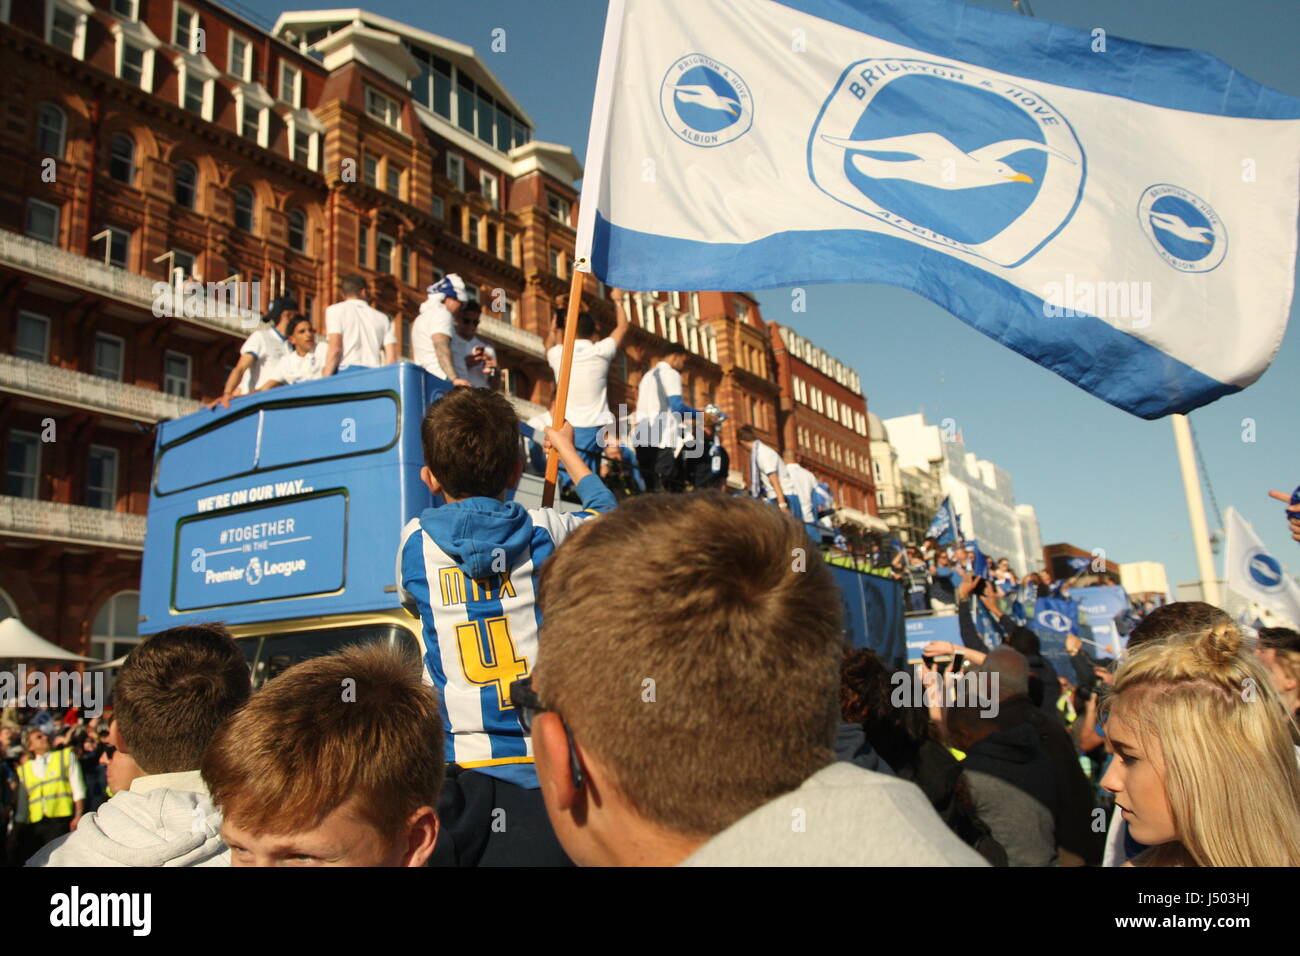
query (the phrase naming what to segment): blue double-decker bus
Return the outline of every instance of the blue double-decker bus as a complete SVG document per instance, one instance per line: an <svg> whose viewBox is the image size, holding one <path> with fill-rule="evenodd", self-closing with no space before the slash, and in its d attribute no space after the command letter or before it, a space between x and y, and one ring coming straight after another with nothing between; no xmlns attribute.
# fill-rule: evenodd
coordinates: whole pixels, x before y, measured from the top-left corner
<svg viewBox="0 0 1300 956"><path fill-rule="evenodd" d="M399 606L394 583L395 557L403 524L435 501L418 476L423 463L419 424L428 405L452 386L408 362L237 397L228 409L204 410L158 426L142 572L139 631L142 636L187 623L222 621L242 641L259 684L296 661L355 640L385 639L418 646L418 622ZM515 497L530 508L540 501L540 481L527 475Z"/></svg>
<svg viewBox="0 0 1300 956"><path fill-rule="evenodd" d="M381 639L420 649L420 623L400 606L395 589L395 559L405 522L437 503L419 477L423 462L419 427L426 408L451 385L407 362L264 391L233 400L229 409L203 410L158 426L142 571L139 631L142 636L187 623L224 622L245 649L258 685L300 660L358 641ZM845 592L846 625L853 644L880 644L870 621L881 613L872 580L837 567L834 572ZM529 508L540 505L541 479L526 473L514 498Z"/></svg>

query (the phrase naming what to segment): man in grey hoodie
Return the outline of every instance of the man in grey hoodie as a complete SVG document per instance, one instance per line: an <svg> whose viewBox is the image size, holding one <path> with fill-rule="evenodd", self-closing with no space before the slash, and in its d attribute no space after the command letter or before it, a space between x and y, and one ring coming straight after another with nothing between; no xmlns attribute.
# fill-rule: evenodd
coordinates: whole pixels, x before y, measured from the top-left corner
<svg viewBox="0 0 1300 956"><path fill-rule="evenodd" d="M511 694L531 729L537 772L551 822L568 855L581 865L985 865L981 857L957 839L914 784L833 759L839 712L842 596L823 562L807 555L808 539L800 523L753 500L705 494L640 496L575 531L542 570L540 602L544 615L534 676L518 682Z"/></svg>
<svg viewBox="0 0 1300 956"><path fill-rule="evenodd" d="M251 675L244 657L224 627L210 624L174 628L152 636L133 651L121 668L114 687L114 719L108 742L133 758L145 774L134 779L127 790L117 793L94 813L85 814L76 830L46 845L28 861L27 866L229 866L230 852L220 837L221 820L198 770L203 752L221 724L249 699Z"/></svg>

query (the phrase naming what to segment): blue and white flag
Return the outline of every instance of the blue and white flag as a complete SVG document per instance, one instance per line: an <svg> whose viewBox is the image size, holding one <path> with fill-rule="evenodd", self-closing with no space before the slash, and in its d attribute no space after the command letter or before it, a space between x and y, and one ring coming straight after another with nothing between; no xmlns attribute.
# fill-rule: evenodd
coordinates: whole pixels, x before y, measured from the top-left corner
<svg viewBox="0 0 1300 956"><path fill-rule="evenodd" d="M610 0L588 150L576 252L606 284L637 290L756 289L820 282L883 282L914 290L996 340L1114 405L1146 418L1188 411L1252 384L1269 365L1281 342L1292 297L1300 188L1300 100L1263 87L1209 54L1147 45L947 0Z"/></svg>
<svg viewBox="0 0 1300 956"><path fill-rule="evenodd" d="M1230 507L1224 512L1227 535L1225 554L1225 583L1230 590L1289 621L1292 627L1300 626L1300 587L1278 558L1266 548L1252 527L1235 509Z"/></svg>
<svg viewBox="0 0 1300 956"><path fill-rule="evenodd" d="M934 539L939 546L954 543L957 535L957 519L950 498L945 498L932 520L925 536Z"/></svg>

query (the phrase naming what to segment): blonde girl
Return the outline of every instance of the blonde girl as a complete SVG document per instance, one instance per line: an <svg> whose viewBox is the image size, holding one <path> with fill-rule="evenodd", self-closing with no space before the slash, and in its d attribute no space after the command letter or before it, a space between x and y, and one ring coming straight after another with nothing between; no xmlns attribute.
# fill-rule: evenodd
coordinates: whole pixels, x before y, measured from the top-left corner
<svg viewBox="0 0 1300 956"><path fill-rule="evenodd" d="M1279 699L1267 670L1232 624L1224 623L1137 647L1120 667L1104 709L1107 737L1115 755L1101 785L1112 793L1133 838L1151 848L1133 860L1133 865L1300 866L1300 771L1292 741L1293 723Z"/></svg>

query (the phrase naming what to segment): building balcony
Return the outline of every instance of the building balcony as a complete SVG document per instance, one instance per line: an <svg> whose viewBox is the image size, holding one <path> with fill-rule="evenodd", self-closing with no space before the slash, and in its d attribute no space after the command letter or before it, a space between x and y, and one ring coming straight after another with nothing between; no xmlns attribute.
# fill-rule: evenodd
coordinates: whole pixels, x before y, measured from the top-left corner
<svg viewBox="0 0 1300 956"><path fill-rule="evenodd" d="M0 230L0 266L5 266L85 291L108 297L157 315L171 315L217 331L244 336L260 321L258 313L249 309L237 309L225 302L198 297L176 303L164 295L165 311L158 311L158 288L164 284L162 280L134 273L64 249L4 230ZM180 303L184 308L173 308Z"/></svg>
<svg viewBox="0 0 1300 956"><path fill-rule="evenodd" d="M482 313L477 331L480 336L495 344L510 347L541 359L545 358L544 340L538 335Z"/></svg>
<svg viewBox="0 0 1300 956"><path fill-rule="evenodd" d="M201 402L12 356L0 354L0 387L6 392L150 424L166 419L178 418L202 408Z"/></svg>
<svg viewBox="0 0 1300 956"><path fill-rule="evenodd" d="M42 500L0 496L0 535L34 539L47 542L57 541L70 544L142 551L145 537L146 519L144 515L124 513Z"/></svg>
<svg viewBox="0 0 1300 956"><path fill-rule="evenodd" d="M507 394L508 399L514 408L520 420L526 422L535 417L544 414L548 411L547 407Z"/></svg>

